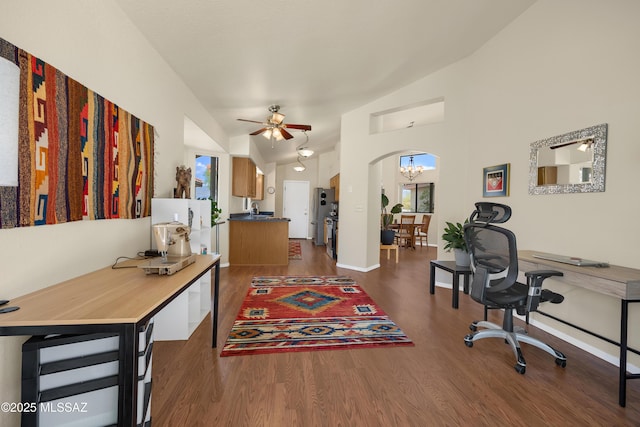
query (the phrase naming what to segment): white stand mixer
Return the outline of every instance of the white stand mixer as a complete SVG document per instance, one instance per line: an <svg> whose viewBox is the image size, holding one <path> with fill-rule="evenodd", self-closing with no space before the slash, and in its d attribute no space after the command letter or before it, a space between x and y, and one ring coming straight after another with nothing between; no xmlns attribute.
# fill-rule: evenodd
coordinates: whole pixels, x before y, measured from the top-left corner
<svg viewBox="0 0 640 427"><path fill-rule="evenodd" d="M138 267L145 269L146 274L170 275L195 262L195 256L191 251L189 235L191 232L191 227L176 221L172 222L152 224L152 230L157 248L161 256L160 258L155 258L148 262Z"/></svg>
<svg viewBox="0 0 640 427"><path fill-rule="evenodd" d="M168 223L160 223L152 225L152 228L158 250L165 261L168 255L181 257L188 256L192 254L189 241L189 235L191 231L190 227L178 222L172 222Z"/></svg>

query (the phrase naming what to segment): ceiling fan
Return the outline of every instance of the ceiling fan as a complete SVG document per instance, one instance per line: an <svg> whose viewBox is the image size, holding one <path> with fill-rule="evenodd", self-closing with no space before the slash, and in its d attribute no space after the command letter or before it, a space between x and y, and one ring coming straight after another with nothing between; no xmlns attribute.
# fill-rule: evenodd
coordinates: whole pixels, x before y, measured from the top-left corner
<svg viewBox="0 0 640 427"><path fill-rule="evenodd" d="M271 115L267 117L266 122L257 121L245 119L237 119L237 120L246 122L262 124L264 127L254 132L250 133L250 135L257 135L261 134L266 138L272 141L272 147L273 145L273 141L287 140L293 138L293 135L286 129L292 129L306 131L311 131L311 125L293 124L287 124L283 122L286 115L279 113L280 105L270 105L268 109Z"/></svg>

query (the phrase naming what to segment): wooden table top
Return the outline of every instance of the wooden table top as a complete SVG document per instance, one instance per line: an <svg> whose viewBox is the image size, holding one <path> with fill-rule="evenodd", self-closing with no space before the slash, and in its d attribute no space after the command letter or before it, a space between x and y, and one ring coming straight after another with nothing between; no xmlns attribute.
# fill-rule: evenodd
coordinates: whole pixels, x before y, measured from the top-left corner
<svg viewBox="0 0 640 427"><path fill-rule="evenodd" d="M115 268L107 267L22 296L11 300L7 306L20 306L19 310L8 313L0 314L0 327L15 327L30 326L138 323L166 301L178 294L211 268L220 259L220 255L196 255L196 262L172 275L146 275L144 270L139 268ZM136 265L149 260L123 262L117 265Z"/></svg>
<svg viewBox="0 0 640 427"><path fill-rule="evenodd" d="M578 266L544 259L534 257L533 254L541 251L523 250L518 250L518 260L539 265L549 269L559 270L565 273L565 279L573 284L605 294L625 299L635 299L640 298L640 270L621 266L611 265L608 267Z"/></svg>

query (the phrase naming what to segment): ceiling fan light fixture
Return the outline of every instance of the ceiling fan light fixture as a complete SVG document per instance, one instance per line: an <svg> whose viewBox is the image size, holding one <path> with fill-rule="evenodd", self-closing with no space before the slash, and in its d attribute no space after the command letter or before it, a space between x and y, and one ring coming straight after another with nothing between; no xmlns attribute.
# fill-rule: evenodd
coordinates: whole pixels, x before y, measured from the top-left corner
<svg viewBox="0 0 640 427"><path fill-rule="evenodd" d="M279 128L275 128L272 130L272 134L274 138L278 141L283 140L284 138Z"/></svg>
<svg viewBox="0 0 640 427"><path fill-rule="evenodd" d="M271 122L278 125L282 123L284 119L285 115L282 114L277 112L272 113Z"/></svg>
<svg viewBox="0 0 640 427"><path fill-rule="evenodd" d="M592 138L585 140L582 143L578 148L578 150L582 152L586 152L588 149L592 148L592 144L594 143L594 139Z"/></svg>
<svg viewBox="0 0 640 427"><path fill-rule="evenodd" d="M295 137L289 132L289 129L306 131L311 129L311 125L299 124L285 124L284 121L285 115L278 112L280 107L281 106L273 104L269 108L269 112L272 114L266 118L266 122L261 122L253 120L239 118L238 121L263 124L262 128L249 134L252 136L261 134L265 138L271 141L272 147L273 149L275 141L289 140Z"/></svg>

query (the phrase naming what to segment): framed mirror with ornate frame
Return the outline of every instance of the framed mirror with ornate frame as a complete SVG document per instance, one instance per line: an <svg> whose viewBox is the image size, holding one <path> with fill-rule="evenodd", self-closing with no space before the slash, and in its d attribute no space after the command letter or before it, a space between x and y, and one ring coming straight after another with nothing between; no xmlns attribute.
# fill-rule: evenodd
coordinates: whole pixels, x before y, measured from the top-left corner
<svg viewBox="0 0 640 427"><path fill-rule="evenodd" d="M601 192L605 191L606 148L607 142L607 124L602 124L531 143L530 150L529 194L555 194Z"/></svg>

